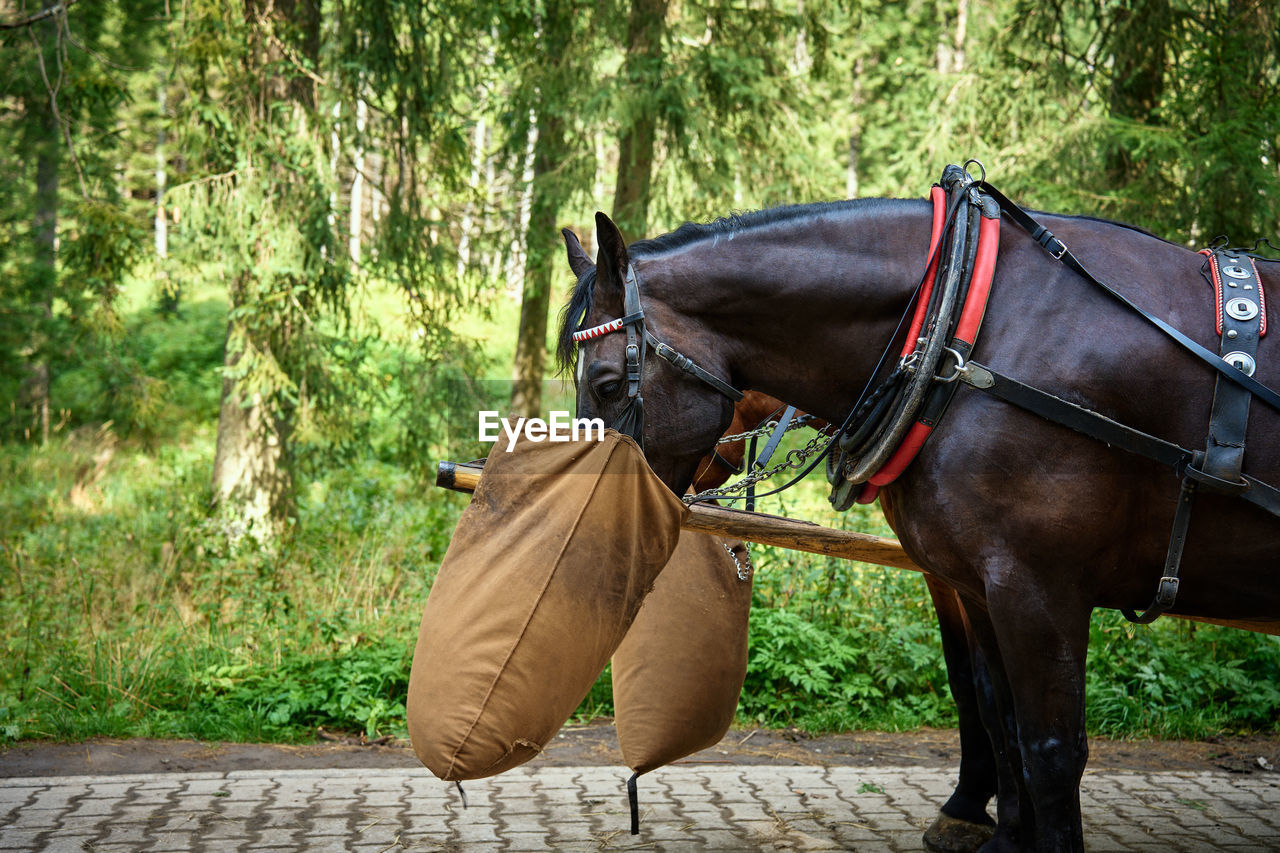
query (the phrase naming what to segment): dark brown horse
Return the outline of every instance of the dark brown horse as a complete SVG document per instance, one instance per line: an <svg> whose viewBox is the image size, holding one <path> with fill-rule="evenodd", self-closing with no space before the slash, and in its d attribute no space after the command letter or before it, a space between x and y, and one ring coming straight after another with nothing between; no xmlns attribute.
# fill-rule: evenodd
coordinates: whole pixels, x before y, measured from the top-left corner
<svg viewBox="0 0 1280 853"><path fill-rule="evenodd" d="M1085 765L1084 670L1090 612L1096 607L1143 609L1161 577L1180 484L1173 469L1113 448L965 386L905 474L881 490L882 508L910 556L958 594L969 627L971 665L989 673L990 697L982 712L999 770L998 828L990 849L1082 849L1078 786ZM651 344L634 380L628 376L627 337L607 335L582 343L578 413L614 422L631 404L631 386L643 389L645 451L656 474L681 495L700 461L729 423L733 405L723 392L654 356L659 340L722 382L771 394L831 422L842 423L872 375L919 281L930 239L930 210L925 202L868 200L787 208L696 226L628 246L610 219L598 214L598 266L579 253L573 264L580 278L561 335L561 357L573 359L572 332L635 313L625 302L624 283L632 271ZM1001 250L984 327L972 357L993 369L1185 448L1204 447L1215 379L1213 370L1055 260L1007 220L1000 227ZM1236 497L1206 492L1196 499L1174 614L1268 631L1280 631L1280 521ZM1217 348L1211 289L1202 274L1204 258L1132 228L1088 218L1043 216L1043 220L1103 281L1206 347ZM1265 483L1280 484L1280 421L1272 409L1255 405L1246 436L1245 473ZM1274 388L1280 372L1273 334L1258 345L1256 379ZM1262 282L1280 288L1280 265L1258 262Z"/></svg>

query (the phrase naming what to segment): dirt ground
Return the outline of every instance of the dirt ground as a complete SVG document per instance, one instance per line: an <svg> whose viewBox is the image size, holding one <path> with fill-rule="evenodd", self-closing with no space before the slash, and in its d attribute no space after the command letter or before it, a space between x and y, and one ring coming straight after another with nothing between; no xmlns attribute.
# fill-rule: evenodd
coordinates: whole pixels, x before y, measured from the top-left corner
<svg viewBox="0 0 1280 853"><path fill-rule="evenodd" d="M80 743L22 743L0 750L0 777L248 770L252 769L367 768L419 766L407 741L361 744L358 738L324 732L319 744L292 746L136 739L126 740L99 739ZM959 759L959 742L956 730L928 729L905 733L861 732L814 736L794 730L732 730L718 746L685 759L681 764L752 764L956 767ZM1186 771L1223 770L1234 773L1280 773L1280 734L1213 738L1202 741L1115 741L1096 737L1090 740L1089 768ZM623 765L614 729L610 720L598 720L588 725L565 727L531 765Z"/></svg>

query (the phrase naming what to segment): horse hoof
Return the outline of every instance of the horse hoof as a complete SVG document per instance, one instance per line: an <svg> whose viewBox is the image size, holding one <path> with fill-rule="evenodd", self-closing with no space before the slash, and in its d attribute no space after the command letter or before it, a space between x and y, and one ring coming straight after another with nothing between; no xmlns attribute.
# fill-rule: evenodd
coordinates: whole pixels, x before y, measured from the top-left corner
<svg viewBox="0 0 1280 853"><path fill-rule="evenodd" d="M945 814L940 814L924 834L923 839L925 848L932 853L973 853L994 836L995 826L975 823L951 817Z"/></svg>

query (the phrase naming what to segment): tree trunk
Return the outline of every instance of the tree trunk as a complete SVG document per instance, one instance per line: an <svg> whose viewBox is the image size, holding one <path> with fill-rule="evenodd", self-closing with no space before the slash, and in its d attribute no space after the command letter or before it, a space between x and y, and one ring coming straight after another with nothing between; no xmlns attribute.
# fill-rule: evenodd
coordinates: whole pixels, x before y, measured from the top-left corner
<svg viewBox="0 0 1280 853"><path fill-rule="evenodd" d="M517 217L517 226L511 240L507 265L506 280L508 287L514 289L526 264L525 239L529 233L529 226L534 190L535 171L533 166L538 133L538 123L536 115L530 114L526 145L521 161L521 170L516 182L518 188Z"/></svg>
<svg viewBox="0 0 1280 853"><path fill-rule="evenodd" d="M638 239L646 235L656 134L656 107L653 98L661 84L663 73L663 38L668 0L632 0L628 32L628 44L623 74L628 90L638 93L643 107L632 111L631 120L622 130L619 140L619 158L613 208L613 220L629 239Z"/></svg>
<svg viewBox="0 0 1280 853"><path fill-rule="evenodd" d="M234 377L251 344L250 333L233 319L228 323L223 382L213 473L214 502L231 513L242 529L233 532L239 535L249 534L262 542L277 537L282 522L293 514L293 478L289 455L292 433L291 415L273 413L261 396L243 391ZM243 304L246 281L242 279L233 285L230 299L233 318L236 308Z"/></svg>
<svg viewBox="0 0 1280 853"><path fill-rule="evenodd" d="M546 337L554 259L559 257L554 239L562 194L554 171L564 160L564 121L556 114L539 115L537 139L534 146L532 194L526 240L526 256L511 405L512 412L517 416L536 417L541 414L541 394L546 358Z"/></svg>
<svg viewBox="0 0 1280 853"><path fill-rule="evenodd" d="M356 145L353 154L353 176L350 189L350 202L348 228L348 251L350 259L354 264L360 264L362 255L363 207L365 188L365 148L364 137L367 125L368 106L364 98L358 98L356 105Z"/></svg>
<svg viewBox="0 0 1280 853"><path fill-rule="evenodd" d="M180 297L178 282L170 279L168 261L168 236L167 229L168 213L165 206L165 195L167 188L167 159L165 123L167 119L167 84L163 79L157 87L157 102L160 122L156 134L155 167L155 186L154 237L156 276L160 292L161 310L168 315L177 311Z"/></svg>
<svg viewBox="0 0 1280 853"><path fill-rule="evenodd" d="M556 230L560 208L570 192L561 173L567 157L565 103L575 97L571 66L566 57L572 54L571 38L576 11L572 5L548 0L541 24L542 36L538 43L548 70L538 86L538 109L533 150L528 225L525 234L525 256L521 311L515 358L511 410L516 416L535 417L541 414L541 395L546 359L546 337L552 277L561 254Z"/></svg>
<svg viewBox="0 0 1280 853"><path fill-rule="evenodd" d="M284 400L285 395L249 391L241 384L246 371L241 363L244 358L274 358L287 373L291 332L288 307L272 308L251 304L252 276L270 266L270 247L259 239L254 254L260 259L255 268L243 271L230 288L228 329L224 357L223 385L212 481L213 499L241 530L264 542L280 534L295 510L292 447L296 407L301 403ZM272 108L281 100L295 104L294 117L303 124L315 107L315 82L297 70L284 51L283 33L292 36L294 49L315 64L319 53L320 14L318 0L246 0L245 11L253 40L246 55L253 69L260 71L260 83L249 108L266 133L297 132L284 111ZM288 174L267 174L260 179L289 184ZM261 316L261 311L280 311L270 318Z"/></svg>
<svg viewBox="0 0 1280 853"><path fill-rule="evenodd" d="M59 186L59 168L61 156L61 130L52 103L38 97L36 114L40 129L35 153L36 163L36 186L33 225L35 241L35 256L32 270L38 302L39 321L31 337L30 350L32 358L24 390L32 415L31 422L37 429L42 445L48 442L50 430L50 395L52 375L48 357L49 342L46 327L51 322L53 300L57 285L56 263L58 247L57 234Z"/></svg>

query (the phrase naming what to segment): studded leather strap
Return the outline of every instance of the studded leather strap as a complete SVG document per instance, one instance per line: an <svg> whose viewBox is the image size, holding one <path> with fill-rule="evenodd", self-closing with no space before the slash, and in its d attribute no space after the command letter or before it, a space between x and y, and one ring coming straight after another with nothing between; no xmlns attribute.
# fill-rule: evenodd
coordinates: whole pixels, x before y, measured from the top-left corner
<svg viewBox="0 0 1280 853"><path fill-rule="evenodd" d="M1215 291L1217 328L1221 336L1220 355L1227 362L1249 376L1254 375L1259 340L1266 330L1265 299L1261 282L1252 258L1237 250L1206 250ZM1243 465L1245 439L1251 395L1247 389L1219 377L1215 390L1205 457L1201 472L1218 481L1238 485ZM1212 489L1214 482L1208 479L1205 484Z"/></svg>

